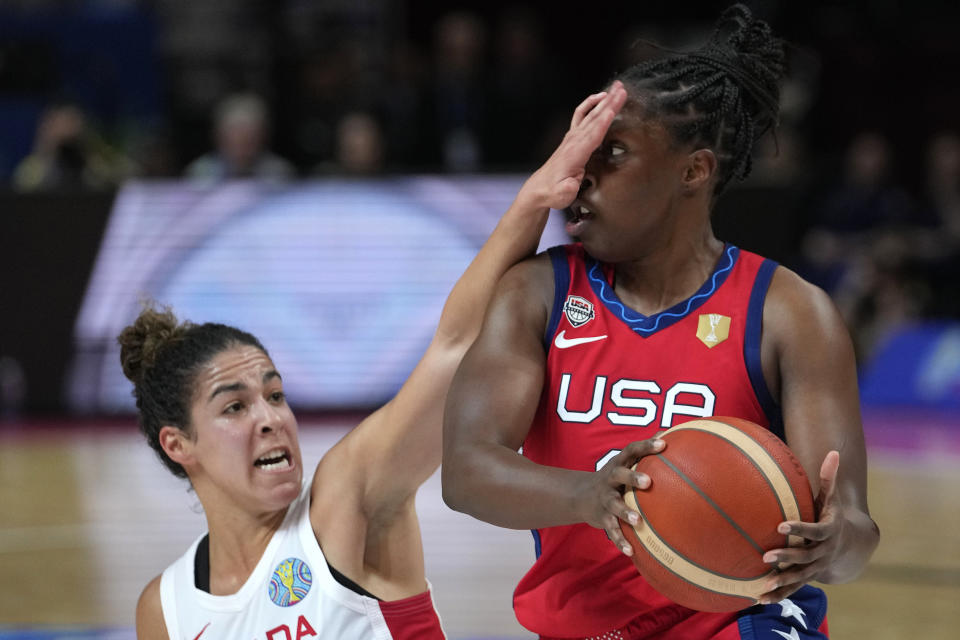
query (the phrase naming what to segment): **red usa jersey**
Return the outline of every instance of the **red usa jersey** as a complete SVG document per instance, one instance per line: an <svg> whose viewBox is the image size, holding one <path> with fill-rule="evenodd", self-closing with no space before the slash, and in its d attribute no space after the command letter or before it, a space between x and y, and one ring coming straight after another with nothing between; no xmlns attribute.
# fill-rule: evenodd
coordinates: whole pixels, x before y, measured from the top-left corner
<svg viewBox="0 0 960 640"><path fill-rule="evenodd" d="M545 336L547 358L544 390L534 422L523 444L523 455L539 464L586 471L596 471L629 442L650 438L667 428L689 420L714 415L736 416L766 426L783 436L779 412L765 384L760 363L760 340L763 303L776 263L727 244L712 274L693 296L664 311L647 318L621 303L612 286L613 269L590 258L579 244L551 248L556 290L554 304ZM537 560L515 589L514 606L519 622L543 636L590 637L621 629L631 621L632 637L644 637L644 619L651 635L695 614L656 593L599 529L580 524L534 530ZM713 616L712 626L737 619L736 614L703 614Z"/></svg>
<svg viewBox="0 0 960 640"><path fill-rule="evenodd" d="M302 640L306 638L318 640L441 640L445 638L429 591L402 600L387 602L359 594L338 583L331 573L315 536L309 516L311 482L305 481L301 494L290 506L281 526L271 539L263 555L244 585L235 594L218 596L196 588L194 577L195 554L202 535L182 557L163 572L160 585L162 613L171 640Z"/></svg>

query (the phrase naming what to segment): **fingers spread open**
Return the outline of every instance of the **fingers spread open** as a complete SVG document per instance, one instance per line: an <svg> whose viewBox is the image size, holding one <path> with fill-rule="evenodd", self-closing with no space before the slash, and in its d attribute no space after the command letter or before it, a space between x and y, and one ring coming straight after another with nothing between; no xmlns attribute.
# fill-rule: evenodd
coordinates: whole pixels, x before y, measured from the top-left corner
<svg viewBox="0 0 960 640"><path fill-rule="evenodd" d="M617 460L619 464L629 467L636 463L636 461L645 456L653 454L660 453L664 449L666 442L657 438L652 438L645 440L632 442L625 447L613 460Z"/></svg>
<svg viewBox="0 0 960 640"><path fill-rule="evenodd" d="M604 530L609 538L618 548L625 555L629 556L633 555L633 550L631 546L624 536L619 526L618 518L610 514L604 521Z"/></svg>
<svg viewBox="0 0 960 640"><path fill-rule="evenodd" d="M615 486L624 486L632 488L647 489L650 485L650 478L646 474L636 472L629 468L622 466L615 466L612 470L609 476L611 484Z"/></svg>
<svg viewBox="0 0 960 640"><path fill-rule="evenodd" d="M617 491L613 491L608 494L603 502L603 507L607 513L607 517L612 514L615 517L628 522L635 525L639 520L639 514L635 511L630 509L624 501L621 494Z"/></svg>
<svg viewBox="0 0 960 640"><path fill-rule="evenodd" d="M572 129L580 124L593 107L597 105L606 96L606 92L600 92L589 96L575 109L570 125Z"/></svg>

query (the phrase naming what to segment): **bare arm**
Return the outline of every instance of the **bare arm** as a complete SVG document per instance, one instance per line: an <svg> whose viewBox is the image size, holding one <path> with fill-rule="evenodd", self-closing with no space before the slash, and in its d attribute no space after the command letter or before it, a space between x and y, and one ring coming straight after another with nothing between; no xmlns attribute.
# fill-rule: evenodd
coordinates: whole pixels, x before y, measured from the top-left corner
<svg viewBox="0 0 960 640"><path fill-rule="evenodd" d="M491 305L480 336L462 362L449 392L445 414L442 479L444 501L452 508L496 525L520 529L576 522L580 518L574 507L574 486L585 473L545 467L530 462L517 453L531 424L542 390L545 355L541 342L552 300L551 289L553 278L547 256L539 256L533 260L519 265L505 276Z"/></svg>
<svg viewBox="0 0 960 640"><path fill-rule="evenodd" d="M311 516L315 531L330 563L376 595L391 600L422 592L424 586L423 553L414 505L416 490L439 466L443 406L449 383L462 357L479 330L483 312L496 281L508 267L535 251L549 210L519 196L449 294L432 342L410 376L393 399L365 419L322 458L315 472L312 491Z"/></svg>
<svg viewBox="0 0 960 640"><path fill-rule="evenodd" d="M608 91L588 97L575 111L568 134L551 158L525 182L515 201L449 296L435 337L425 355L394 399L370 416L324 457L315 473L311 513L315 530L332 564L382 597L409 595L423 581L422 552L413 505L416 489L440 464L443 409L450 382L466 350L474 340L497 281L509 267L533 252L550 208L563 208L575 199L587 160L602 140L610 123L625 101L627 93L618 82Z"/></svg>
<svg viewBox="0 0 960 640"><path fill-rule="evenodd" d="M165 624L162 611L160 593L160 576L156 576L144 589L138 601L136 612L136 631L138 640L167 640L169 636Z"/></svg>
<svg viewBox="0 0 960 640"><path fill-rule="evenodd" d="M541 342L552 300L553 278L550 262L544 255L513 268L503 279L489 311L481 334L462 362L448 394L444 428L443 495L448 506L499 526L520 529L538 528L585 522L605 531L627 555L632 551L620 532L617 518L635 521L638 515L628 510L622 499L621 488L625 484L643 489L649 485L649 479L628 469L639 457L657 449L656 441L633 442L598 472L585 472L541 465L528 460L517 452L526 436L539 403L544 380L545 353Z"/></svg>
<svg viewBox="0 0 960 640"><path fill-rule="evenodd" d="M394 399L370 416L346 438L344 449L361 458L363 463L348 467L362 470L363 500L366 513L378 512L381 506L391 508L412 497L421 483L435 471L441 460L440 443L444 402L450 382L464 354L479 332L484 312L497 282L507 269L534 252L550 209L569 204L575 197L586 160L599 143L610 122L625 100L625 90L618 84L615 89L588 97L575 111L570 132L553 156L528 179L486 243L453 288L446 303L434 338L420 362Z"/></svg>
<svg viewBox="0 0 960 640"><path fill-rule="evenodd" d="M439 465L442 414L447 388L460 361L479 331L483 316L496 282L508 268L534 253L550 208L538 205L521 192L451 291L444 306L436 332L424 355L395 397L365 420L351 436L361 441L367 463L369 497L374 503L393 502L411 496Z"/></svg>
<svg viewBox="0 0 960 640"><path fill-rule="evenodd" d="M867 502L867 461L860 414L855 362L851 340L839 313L826 294L786 269L779 268L773 279L764 312L764 370L779 388L787 441L804 466L813 484L819 510L818 523L789 522L782 525L784 532L802 536L813 542L808 547L768 552L767 561L793 563L793 567L780 573L770 584L772 601L780 600L810 580L832 583L852 581L861 573L879 542L879 529L870 517Z"/></svg>
<svg viewBox="0 0 960 640"><path fill-rule="evenodd" d="M542 391L545 356L541 341L552 302L553 277L549 259L543 255L513 268L502 280L487 315L479 337L465 357L448 393L444 419L443 496L449 506L494 524L514 528L534 528L584 522L603 529L626 554L631 550L620 532L617 517L635 521L639 514L628 512L619 489L624 485L646 488L650 479L629 470L631 463L657 446L651 442L633 443L596 474L534 464L517 453L529 429ZM584 165L602 140L611 120L626 99L619 84L611 87L609 112L601 105L587 116L578 109L566 138L544 168L561 169L562 181L553 181L552 207L564 208L573 200L584 174Z"/></svg>

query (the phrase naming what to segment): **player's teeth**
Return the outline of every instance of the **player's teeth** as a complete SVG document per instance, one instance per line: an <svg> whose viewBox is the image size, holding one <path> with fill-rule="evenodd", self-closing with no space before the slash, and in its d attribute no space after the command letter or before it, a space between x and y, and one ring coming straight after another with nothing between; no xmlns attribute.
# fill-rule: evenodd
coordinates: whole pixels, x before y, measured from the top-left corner
<svg viewBox="0 0 960 640"><path fill-rule="evenodd" d="M283 459L277 462L268 464L264 464L260 466L261 469L266 470L270 470L280 468L287 468L290 466L289 462L285 457Z"/></svg>

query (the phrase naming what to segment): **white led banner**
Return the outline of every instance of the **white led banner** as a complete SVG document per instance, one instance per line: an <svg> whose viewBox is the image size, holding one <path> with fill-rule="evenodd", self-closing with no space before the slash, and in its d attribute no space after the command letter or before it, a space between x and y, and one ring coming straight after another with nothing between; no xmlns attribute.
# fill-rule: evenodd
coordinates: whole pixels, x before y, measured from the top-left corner
<svg viewBox="0 0 960 640"><path fill-rule="evenodd" d="M282 374L291 403L299 407L322 409L370 407L386 400L398 389L428 345L448 292L513 199L524 178L519 176L438 177L420 176L363 181L323 180L282 187L242 181L212 188L170 182L128 183L117 196L75 327L75 353L67 389L69 406L78 411L123 412L132 410L131 384L122 376L116 336L139 312L141 299L171 306L182 320L223 322L250 331L264 343ZM567 241L558 214L553 214L540 249Z"/></svg>

